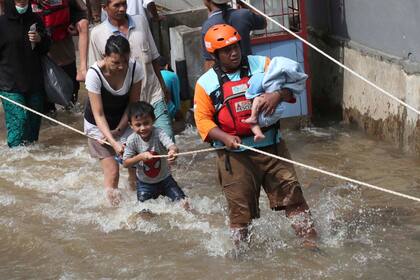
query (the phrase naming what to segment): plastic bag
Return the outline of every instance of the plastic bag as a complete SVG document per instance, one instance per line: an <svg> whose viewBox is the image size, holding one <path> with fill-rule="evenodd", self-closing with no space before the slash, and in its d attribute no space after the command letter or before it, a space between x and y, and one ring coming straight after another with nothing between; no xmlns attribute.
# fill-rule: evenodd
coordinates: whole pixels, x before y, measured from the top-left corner
<svg viewBox="0 0 420 280"><path fill-rule="evenodd" d="M52 59L47 56L41 57L43 73L44 81L44 86L47 98L50 102L64 106L67 106L73 104L71 103L74 87L73 81L71 79L63 69L55 63Z"/></svg>

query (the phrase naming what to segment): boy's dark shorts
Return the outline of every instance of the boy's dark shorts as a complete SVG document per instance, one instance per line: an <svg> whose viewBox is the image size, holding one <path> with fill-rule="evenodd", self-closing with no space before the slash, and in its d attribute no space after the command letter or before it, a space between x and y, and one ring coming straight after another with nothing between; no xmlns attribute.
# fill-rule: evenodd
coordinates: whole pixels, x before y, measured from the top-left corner
<svg viewBox="0 0 420 280"><path fill-rule="evenodd" d="M177 183L173 178L171 174L167 178L158 183L152 184L145 183L140 181L137 182L137 195L138 201L143 202L150 199L157 199L160 195L169 197L173 201L177 201L182 199L186 197L184 193Z"/></svg>
<svg viewBox="0 0 420 280"><path fill-rule="evenodd" d="M286 206L299 205L305 202L302 191L292 164L264 155L252 151L236 152L231 152L219 151L217 162L219 180L228 204L229 216L231 224L249 224L255 218L259 218L259 201L261 185L269 198L270 208L277 210L283 210ZM277 155L287 158L291 158L283 139L277 146ZM260 149L269 153L276 154L276 147L272 145ZM227 170L226 159L230 164L231 172Z"/></svg>

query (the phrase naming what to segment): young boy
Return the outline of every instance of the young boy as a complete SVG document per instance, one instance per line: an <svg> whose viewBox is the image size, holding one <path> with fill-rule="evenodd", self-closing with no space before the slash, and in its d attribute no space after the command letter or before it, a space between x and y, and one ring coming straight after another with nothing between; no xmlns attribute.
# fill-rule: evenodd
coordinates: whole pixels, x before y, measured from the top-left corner
<svg viewBox="0 0 420 280"><path fill-rule="evenodd" d="M185 200L186 196L172 176L168 167L168 163L174 163L178 150L172 139L165 134L161 129L153 126L155 119L154 110L153 106L146 102L140 101L129 105L128 112L129 125L134 132L128 137L123 157L123 165L128 168L136 165L137 173L137 195L138 201L143 202L150 199L156 199L161 195L169 197L173 201L181 201L184 208L188 209L188 202ZM157 158L153 155L159 155L167 152L168 158Z"/></svg>

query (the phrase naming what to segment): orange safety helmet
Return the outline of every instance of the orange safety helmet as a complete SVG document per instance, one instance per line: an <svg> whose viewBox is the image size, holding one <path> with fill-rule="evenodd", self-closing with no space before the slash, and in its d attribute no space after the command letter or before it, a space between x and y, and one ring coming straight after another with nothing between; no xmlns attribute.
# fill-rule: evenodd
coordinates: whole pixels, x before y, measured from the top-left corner
<svg viewBox="0 0 420 280"><path fill-rule="evenodd" d="M218 24L211 27L206 33L204 37L204 41L206 49L209 53L213 53L217 50L236 43L240 41L241 37L238 32L235 28L227 24Z"/></svg>

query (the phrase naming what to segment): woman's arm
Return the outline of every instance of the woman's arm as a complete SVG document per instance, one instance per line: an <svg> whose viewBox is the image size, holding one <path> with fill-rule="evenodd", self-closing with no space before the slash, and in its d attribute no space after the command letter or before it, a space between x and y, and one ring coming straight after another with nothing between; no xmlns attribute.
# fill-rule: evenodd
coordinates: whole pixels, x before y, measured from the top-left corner
<svg viewBox="0 0 420 280"><path fill-rule="evenodd" d="M104 113L102 100L101 95L89 92L88 95L93 114L96 124L102 133L117 153L122 153L123 151L123 147L120 143L116 141L109 128L109 126Z"/></svg>
<svg viewBox="0 0 420 280"><path fill-rule="evenodd" d="M141 88L141 81L138 82L133 84L130 90L129 97L129 104L140 100ZM128 125L128 114L127 116L128 104L127 107L116 129L115 130L120 133L120 135L125 131Z"/></svg>
<svg viewBox="0 0 420 280"><path fill-rule="evenodd" d="M176 159L176 155L174 155L178 153L178 149L176 145L171 145L168 149L168 159L167 159L170 164L174 162Z"/></svg>

